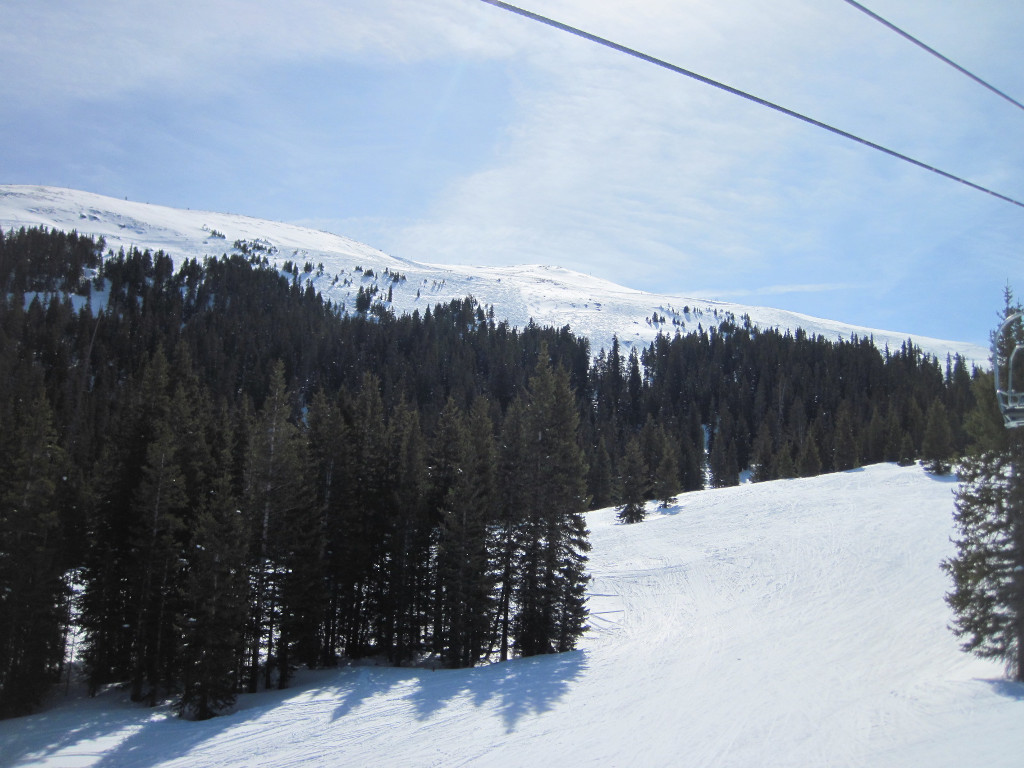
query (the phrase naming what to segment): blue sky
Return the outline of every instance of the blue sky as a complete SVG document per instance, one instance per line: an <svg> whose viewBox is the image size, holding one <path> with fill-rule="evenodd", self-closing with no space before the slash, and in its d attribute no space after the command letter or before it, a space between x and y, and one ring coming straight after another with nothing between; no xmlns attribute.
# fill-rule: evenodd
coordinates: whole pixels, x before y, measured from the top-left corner
<svg viewBox="0 0 1024 768"><path fill-rule="evenodd" d="M153 203L247 214L335 231L412 260L447 263L553 263L640 288L778 307L872 327L985 343L1008 283L1024 296L1024 210L687 79L472 0L300 0L286 3L0 0L0 183L60 185ZM616 0L524 0L520 5L761 96L1018 199L1024 199L1024 114L839 0ZM867 6L1019 100L1024 100L1024 5L997 0L867 0Z"/></svg>

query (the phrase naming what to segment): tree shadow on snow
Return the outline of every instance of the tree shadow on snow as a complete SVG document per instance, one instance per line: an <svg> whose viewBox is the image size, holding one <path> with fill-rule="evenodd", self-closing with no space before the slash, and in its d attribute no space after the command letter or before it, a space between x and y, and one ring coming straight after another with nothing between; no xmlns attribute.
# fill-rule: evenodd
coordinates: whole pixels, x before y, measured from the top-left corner
<svg viewBox="0 0 1024 768"><path fill-rule="evenodd" d="M12 766L20 764L31 756L34 760L43 760L63 750L98 740L117 733L142 721L147 716L139 708L123 704L119 705L109 703L116 694L108 694L98 700L101 704L91 706L87 704L67 710L56 708L20 718L14 718L0 723L0 766Z"/></svg>
<svg viewBox="0 0 1024 768"><path fill-rule="evenodd" d="M267 708L280 703L276 698L273 703L262 697L254 699L255 707L237 709L233 712L202 721L183 720L171 714L169 706L152 709L133 710L138 718L139 727L115 746L104 752L100 759L94 764L94 768L144 768L183 757L203 743L217 739L222 732L247 721L258 718Z"/></svg>
<svg viewBox="0 0 1024 768"><path fill-rule="evenodd" d="M513 732L522 717L547 712L565 695L587 667L586 656L582 650L517 659L466 670L442 670L424 673L420 684L410 697L420 719L426 719L459 696L469 696L476 707L483 707L495 701L507 733Z"/></svg>
<svg viewBox="0 0 1024 768"><path fill-rule="evenodd" d="M381 667L359 666L344 674L344 682L339 686L332 689L338 693L340 701L332 716L332 721L336 721L347 715L358 707L365 701L386 693L393 688L416 681L423 675L423 670L415 668Z"/></svg>
<svg viewBox="0 0 1024 768"><path fill-rule="evenodd" d="M1014 681L1006 679L985 679L984 681L996 693L1001 696L1014 699L1020 701L1024 701L1024 683Z"/></svg>
<svg viewBox="0 0 1024 768"><path fill-rule="evenodd" d="M310 695L318 690L335 692L339 698L332 720L352 714L364 701L402 689L398 695L413 706L417 719L424 720L448 706L455 698L468 697L477 708L492 705L502 720L507 733L513 732L522 718L551 710L588 667L583 650L507 661L469 669L441 669L378 667L357 667L343 672L326 686L302 685L283 691L266 691L253 695L240 695L235 711L201 722L181 720L173 715L169 705L152 708L97 700L96 706L53 711L24 718L10 734L0 727L3 743L0 766L16 765L29 758L42 759L80 744L88 752L101 749L95 768L143 768L181 758L206 742L219 738L223 732L258 718L297 694ZM106 748L95 743L120 739Z"/></svg>
<svg viewBox="0 0 1024 768"><path fill-rule="evenodd" d="M29 759L45 761L62 752L80 756L95 755L98 759L92 764L97 768L144 768L183 756L197 746L213 738L226 729L259 716L263 711L262 705L248 709L242 705L233 713L201 722L184 721L174 716L169 705L150 707L128 703L127 695L117 691L112 691L68 708L59 707L34 715L4 722L5 727L17 722L17 730L8 734L0 727L0 766L15 766ZM272 705L269 701L253 699L254 703Z"/></svg>

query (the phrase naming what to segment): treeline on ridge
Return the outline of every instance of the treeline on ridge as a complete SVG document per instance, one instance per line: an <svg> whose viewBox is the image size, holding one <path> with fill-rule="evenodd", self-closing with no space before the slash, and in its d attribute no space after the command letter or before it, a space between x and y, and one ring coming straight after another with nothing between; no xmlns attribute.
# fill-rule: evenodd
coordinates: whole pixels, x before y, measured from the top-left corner
<svg viewBox="0 0 1024 768"><path fill-rule="evenodd" d="M396 317L381 300L348 315L258 254L183 261L177 270L168 254L132 251L103 256L103 244L73 233L26 229L0 233L0 702L2 716L28 712L62 673L73 642L91 688L128 681L135 699L153 701L172 694L185 714L206 718L229 704L237 691L287 685L293 669L376 655L393 662L456 665L572 649L585 626L586 508L621 503L629 492L651 499L705 487L735 484L748 469L755 480L818 474L883 460L912 461L924 452L952 454L964 445L963 415L972 405L971 374L960 358L939 363L911 345L880 353L867 338L841 342L756 328L730 318L706 332L659 337L648 349L625 352L618 342L596 356L569 328L512 328L470 298Z"/></svg>

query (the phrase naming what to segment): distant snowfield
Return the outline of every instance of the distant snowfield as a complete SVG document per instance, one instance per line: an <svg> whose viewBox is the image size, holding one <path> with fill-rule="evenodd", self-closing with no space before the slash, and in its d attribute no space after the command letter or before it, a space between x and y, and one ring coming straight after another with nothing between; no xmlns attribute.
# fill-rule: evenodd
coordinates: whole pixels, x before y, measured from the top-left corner
<svg viewBox="0 0 1024 768"><path fill-rule="evenodd" d="M237 215L177 209L116 199L79 191L49 187L0 185L0 227L6 229L24 226L41 226L105 237L108 248L135 247L163 250L176 259L220 255L231 250L235 241L257 242L270 250L267 258L281 266L288 260L313 263L314 273L299 275L304 285L307 279L327 298L352 310L359 287L379 286L383 299L392 287L393 308L399 313L425 310L437 303L472 296L484 305L493 305L496 317L522 329L530 320L559 328L568 325L575 334L590 339L593 354L609 348L614 334L624 345L646 347L660 332L690 331L715 325L729 312L738 319L747 314L759 328L801 329L827 338L874 337L877 347L897 349L908 339L943 361L948 353L960 354L971 363L987 368L990 350L974 344L923 337L911 333L870 329L785 311L689 297L642 292L576 272L552 266L469 267L425 264L392 257L371 247L340 236L296 226ZM396 284L381 276L385 270L407 278ZM374 271L373 279L363 276L368 268ZM323 276L314 268L323 263Z"/></svg>
<svg viewBox="0 0 1024 768"><path fill-rule="evenodd" d="M950 587L938 564L951 553L953 480L929 476L919 468L878 465L850 472L692 493L633 527L617 524L612 508L587 514L592 543L591 627L577 652L464 670L431 670L364 667L301 674L292 690L241 696L237 712L202 723L177 721L166 708L133 707L118 690L94 699L62 699L43 714L0 722L0 765L57 767L230 766L710 766L1020 767L1024 748L1024 686L1006 682L1000 666L963 654L946 626L950 616L942 596Z"/></svg>

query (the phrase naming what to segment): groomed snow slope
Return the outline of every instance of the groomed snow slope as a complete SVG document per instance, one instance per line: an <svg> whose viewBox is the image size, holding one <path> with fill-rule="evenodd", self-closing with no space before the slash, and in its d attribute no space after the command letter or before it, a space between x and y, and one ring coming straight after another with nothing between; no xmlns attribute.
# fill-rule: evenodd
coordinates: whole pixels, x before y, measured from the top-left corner
<svg viewBox="0 0 1024 768"><path fill-rule="evenodd" d="M189 766L541 766L551 764L578 766L950 766L1020 766L1024 747L1024 687L1006 682L999 666L962 654L949 630L940 561L951 553L952 479L931 477L919 469L880 465L845 473L681 495L678 505L631 527L616 523L614 509L589 513L592 542L591 625L578 652L465 670L431 670L360 667L304 674L292 690L243 696L235 713L202 723L181 722L164 709L132 708L117 690L93 700L62 701L43 714L0 723L0 764L23 766Z"/></svg>
<svg viewBox="0 0 1024 768"><path fill-rule="evenodd" d="M593 353L610 348L613 334L626 346L647 346L661 330L673 335L677 329L687 332L716 325L729 313L738 319L747 314L758 327L803 331L828 338L873 337L878 347L896 349L908 339L943 362L949 353L962 355L968 362L987 368L990 351L972 343L939 340L907 333L871 329L785 311L682 296L642 292L587 275L552 266L525 265L505 267L448 266L419 263L393 257L371 247L337 235L239 215L177 209L116 199L70 189L0 184L0 229L41 226L104 237L108 248L137 248L164 251L175 259L214 256L232 252L235 241L258 245L273 263L297 262L301 270L307 261L315 267L313 273L299 273L303 285L308 281L327 299L352 310L358 290L377 286L381 300L392 290L392 308L399 313L423 311L437 303L473 296L483 305L494 307L496 317L522 329L532 319L542 326L569 327L576 334L589 339ZM404 275L405 279L395 283L383 273ZM315 268L323 263L323 275Z"/></svg>

